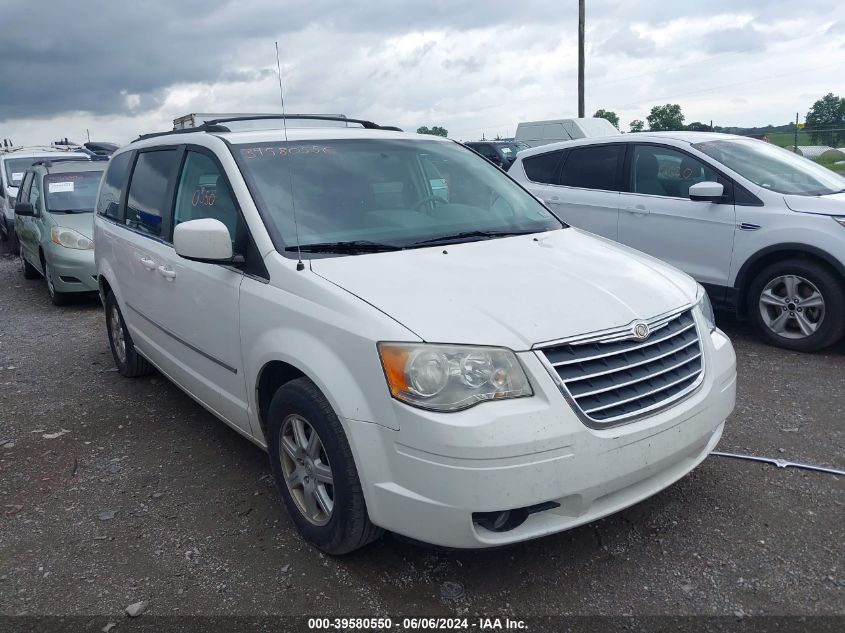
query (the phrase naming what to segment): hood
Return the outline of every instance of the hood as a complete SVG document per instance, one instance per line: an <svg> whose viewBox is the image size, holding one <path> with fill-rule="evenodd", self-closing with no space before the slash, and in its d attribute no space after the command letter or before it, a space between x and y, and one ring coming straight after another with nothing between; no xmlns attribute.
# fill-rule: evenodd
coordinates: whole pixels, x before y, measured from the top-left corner
<svg viewBox="0 0 845 633"><path fill-rule="evenodd" d="M311 270L388 314L427 342L505 346L515 350L527 350L534 344L626 325L636 319L648 319L694 302L697 290L696 282L683 273L655 259L571 228L546 233L403 251L311 260Z"/></svg>
<svg viewBox="0 0 845 633"><path fill-rule="evenodd" d="M57 226L73 229L89 239L93 239L93 228L94 212L88 213L64 214L51 214L52 219Z"/></svg>
<svg viewBox="0 0 845 633"><path fill-rule="evenodd" d="M845 192L820 196L783 195L786 206L791 210L797 212L826 215L845 215Z"/></svg>

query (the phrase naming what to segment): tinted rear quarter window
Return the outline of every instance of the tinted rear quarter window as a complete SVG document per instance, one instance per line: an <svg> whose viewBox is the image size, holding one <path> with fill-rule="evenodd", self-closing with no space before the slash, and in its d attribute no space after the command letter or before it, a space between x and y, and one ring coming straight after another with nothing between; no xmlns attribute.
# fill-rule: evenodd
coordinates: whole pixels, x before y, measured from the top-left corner
<svg viewBox="0 0 845 633"><path fill-rule="evenodd" d="M623 154L622 146L618 145L595 145L571 149L561 172L559 184L566 186L591 189L614 191L618 190L617 183L617 178L620 168L620 159Z"/></svg>
<svg viewBox="0 0 845 633"><path fill-rule="evenodd" d="M523 160L524 169L527 176L533 182L548 184L555 184L555 174L559 162L563 153L562 151L555 151L528 157Z"/></svg>
<svg viewBox="0 0 845 633"><path fill-rule="evenodd" d="M172 182L178 154L175 149L142 152L138 156L129 186L126 215L126 224L134 228L158 237L167 237L164 232L169 223L172 197Z"/></svg>
<svg viewBox="0 0 845 633"><path fill-rule="evenodd" d="M113 157L110 161L101 185L96 209L97 213L119 221L123 221L120 203L127 179L132 156L132 152L128 151Z"/></svg>

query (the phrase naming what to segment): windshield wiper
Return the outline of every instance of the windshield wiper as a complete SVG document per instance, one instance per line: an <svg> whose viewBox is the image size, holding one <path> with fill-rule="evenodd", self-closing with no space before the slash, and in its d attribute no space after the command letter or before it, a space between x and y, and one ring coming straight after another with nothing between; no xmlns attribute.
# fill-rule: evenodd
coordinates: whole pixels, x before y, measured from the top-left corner
<svg viewBox="0 0 845 633"><path fill-rule="evenodd" d="M444 243L448 243L473 238L492 238L525 235L540 232L536 230L524 230L520 231L512 230L497 231L489 230L475 230L471 231L466 231L432 238L415 242L408 246L434 245Z"/></svg>
<svg viewBox="0 0 845 633"><path fill-rule="evenodd" d="M76 214L81 213L86 213L93 212L93 210L81 209L48 209L49 212L54 213Z"/></svg>
<svg viewBox="0 0 845 633"><path fill-rule="evenodd" d="M319 253L323 252L328 253L367 253L382 252L402 250L401 246L394 245L363 240L355 240L351 241L346 241L306 244L299 246L289 246L284 249L287 251L294 252L298 251Z"/></svg>

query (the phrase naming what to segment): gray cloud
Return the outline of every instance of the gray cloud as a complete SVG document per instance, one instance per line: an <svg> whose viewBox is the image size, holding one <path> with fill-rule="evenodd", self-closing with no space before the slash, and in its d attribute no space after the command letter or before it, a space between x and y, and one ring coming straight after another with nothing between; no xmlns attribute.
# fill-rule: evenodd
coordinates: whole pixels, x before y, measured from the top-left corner
<svg viewBox="0 0 845 633"><path fill-rule="evenodd" d="M0 119L13 129L16 120L67 118L73 112L88 112L92 118L134 117L146 120L160 109L174 86L187 83L200 88L173 107L202 110L267 108L275 105L273 40L279 39L287 89L301 110L317 109L383 116L412 123L438 123L432 119L447 117L470 129L488 116L496 123L543 115L543 108L566 108L575 99L572 93L576 5L535 0L493 0L482 3L472 0L389 0L342 4L334 0L311 0L305 3L288 0L146 0L142 2L39 0L35 15L31 3L0 0L5 28L0 44ZM740 29L726 24L723 30L669 44L637 34L630 25L653 30L680 18L703 21L724 13L750 15L769 24L795 18L794 3L778 0L712 0L706 3L675 1L668 12L665 5L592 0L587 7L589 45L588 84L609 86L594 107L608 107L643 98L635 89L647 87L649 96L689 92L690 67L683 65L691 53L702 56L726 53L758 52L770 43L757 21ZM807 0L799 13L806 20L840 20L830 30L840 33L845 20L839 1ZM705 59L694 75L717 69ZM391 41L411 33L421 34L398 46ZM157 113L158 121L167 121L170 111ZM626 76L642 77L632 83Z"/></svg>

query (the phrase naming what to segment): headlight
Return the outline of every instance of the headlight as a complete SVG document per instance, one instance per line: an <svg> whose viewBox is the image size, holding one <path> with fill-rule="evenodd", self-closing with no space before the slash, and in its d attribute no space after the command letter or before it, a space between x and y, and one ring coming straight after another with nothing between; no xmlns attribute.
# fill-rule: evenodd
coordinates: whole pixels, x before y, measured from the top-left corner
<svg viewBox="0 0 845 633"><path fill-rule="evenodd" d="M698 287L698 305L708 327L710 332L713 332L716 328L715 317L711 302L705 289L700 284Z"/></svg>
<svg viewBox="0 0 845 633"><path fill-rule="evenodd" d="M841 226L845 227L845 216L830 216L834 219L833 220L840 224Z"/></svg>
<svg viewBox="0 0 845 633"><path fill-rule="evenodd" d="M378 343L378 349L391 395L402 402L425 409L450 412L465 409L483 401L514 398L533 395L533 391L519 362L513 352L502 348L391 343Z"/></svg>
<svg viewBox="0 0 845 633"><path fill-rule="evenodd" d="M73 229L56 226L51 227L51 238L54 243L67 248L82 250L88 250L93 249L93 241Z"/></svg>

